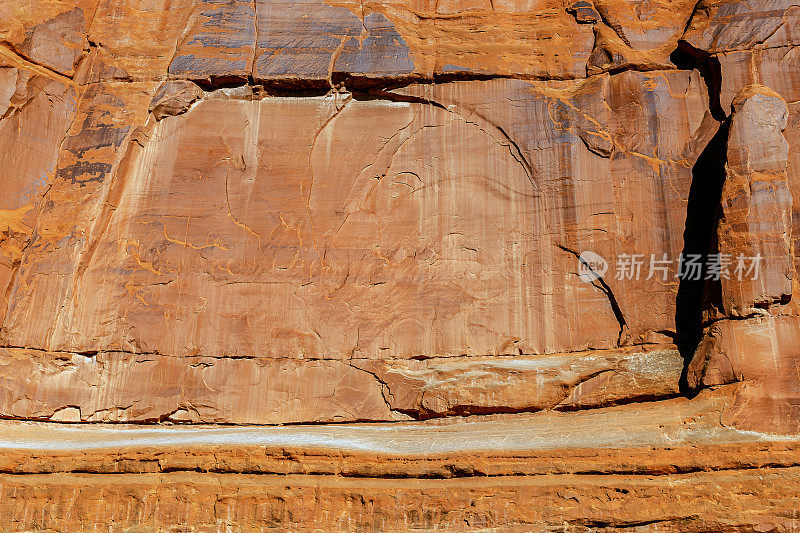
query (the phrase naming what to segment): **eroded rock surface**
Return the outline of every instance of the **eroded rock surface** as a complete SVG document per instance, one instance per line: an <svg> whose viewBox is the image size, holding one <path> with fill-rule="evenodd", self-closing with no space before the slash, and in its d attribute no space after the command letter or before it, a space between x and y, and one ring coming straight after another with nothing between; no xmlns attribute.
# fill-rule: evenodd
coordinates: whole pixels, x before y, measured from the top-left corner
<svg viewBox="0 0 800 533"><path fill-rule="evenodd" d="M341 528L623 528L664 522L676 530L791 530L797 483L791 441L800 429L797 283L800 175L799 7L786 1L324 0L11 0L0 3L0 240L0 417L8 419L0 433L0 495L0 521L21 529L77 529L263 526ZM175 427L179 424L232 425L237 439L290 438L270 455L224 451L220 442ZM164 432L202 444L179 457L159 438L123 457L110 452L98 423L115 423L124 447ZM484 483L430 484L419 499L419 478L396 484L366 477L475 477L494 477ZM79 447L44 453L48 430L81 434ZM253 473L301 475L291 490L250 479ZM467 443L456 459L433 457L441 440ZM680 256L698 256L704 265L695 280L687 278ZM760 257L760 271L737 276L738 257ZM189 490L187 512L175 512L174 487ZM725 507L695 505L723 487ZM729 276L714 276L709 263L730 257ZM33 421L42 434L2 440ZM753 499L739 489L756 483L773 496ZM497 434L530 431L511 448ZM670 477L645 482L621 477L643 472ZM45 500L71 512L33 512ZM156 493L163 503L127 512ZM325 494L305 490L325 475ZM581 257L588 250L606 260L588 265ZM137 485L123 496L114 491L126 479ZM310 425L290 434L270 425ZM208 471L225 473L212 492ZM172 473L161 484L143 472ZM104 473L89 484L76 472ZM541 504L523 505L509 490ZM744 471L772 467L742 481ZM213 516L199 514L216 497ZM250 487L231 498L227 489Z"/></svg>
<svg viewBox="0 0 800 533"><path fill-rule="evenodd" d="M795 433L798 429L797 401L800 379L797 350L800 322L792 296L795 285L794 242L791 225L792 197L787 174L790 147L784 136L788 111L787 104L780 95L761 85L744 87L734 100L727 149L726 179L722 188L720 221L717 229L719 257L730 262L731 275L720 280L720 315L707 329L688 370L693 387L739 381L747 382L731 411L728 421L740 427ZM737 273L746 257L755 258L744 272Z"/></svg>

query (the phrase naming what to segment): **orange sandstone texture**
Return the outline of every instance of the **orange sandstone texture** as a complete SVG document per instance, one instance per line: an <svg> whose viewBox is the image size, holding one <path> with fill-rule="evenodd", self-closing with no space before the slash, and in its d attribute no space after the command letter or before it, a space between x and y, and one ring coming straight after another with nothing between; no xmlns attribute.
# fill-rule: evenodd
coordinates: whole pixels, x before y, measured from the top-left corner
<svg viewBox="0 0 800 533"><path fill-rule="evenodd" d="M0 522L13 529L95 530L119 528L459 529L502 528L583 530L601 528L790 531L796 526L797 461L800 319L797 296L800 99L800 9L787 0L744 1L366 0L7 0L0 3L0 156L0 418L0 452L0 485ZM729 279L678 279L680 254L733 257ZM200 424L230 424L240 442L286 442L267 454L225 447L226 434ZM577 256L590 249L611 263L600 279L586 281ZM738 255L762 257L759 278L735 278ZM615 260L640 253L641 269L621 277ZM442 457L441 442L465 442L457 458ZM78 444L54 451L48 444L71 433ZM195 439L180 460L170 446ZM298 475L286 483L252 473ZM650 272L650 261L667 258L666 270ZM446 482L424 477L467 477Z"/></svg>

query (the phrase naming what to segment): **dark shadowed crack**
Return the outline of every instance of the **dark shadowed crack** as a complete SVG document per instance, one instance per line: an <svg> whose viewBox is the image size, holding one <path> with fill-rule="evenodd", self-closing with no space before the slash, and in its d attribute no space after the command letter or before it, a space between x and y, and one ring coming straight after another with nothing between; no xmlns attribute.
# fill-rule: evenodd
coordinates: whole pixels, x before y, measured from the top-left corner
<svg viewBox="0 0 800 533"><path fill-rule="evenodd" d="M595 6L596 10L600 17L602 23L609 28L621 39L624 44L630 48L634 48L630 42L625 35L623 27L617 22L614 22L609 19L608 14L603 6Z"/></svg>
<svg viewBox="0 0 800 533"><path fill-rule="evenodd" d="M579 253L562 245L557 245L558 248L576 257L582 265L588 268L590 272L594 275L596 279L592 280L591 284L606 295L609 301L613 313L620 326L618 344L622 344L627 336L627 323L617 300L611 288L601 275L594 270L581 256Z"/></svg>
<svg viewBox="0 0 800 533"><path fill-rule="evenodd" d="M704 310L714 307L721 308L721 281L705 280L709 254L716 252L717 244L716 234L720 216L720 206L722 191L726 176L727 146L730 121L726 120L721 124L719 129L700 155L692 169L692 178L687 206L682 257L695 257L703 267L697 280L685 275L680 278L676 301L675 319L676 329L676 342L685 362L684 371L681 380L681 390L688 393L688 366L702 338Z"/></svg>
<svg viewBox="0 0 800 533"><path fill-rule="evenodd" d="M679 40L677 48L670 54L670 59L677 68L683 70L692 70L697 69L707 87L709 100L709 109L713 117L720 122L727 119L727 115L721 105L722 74L720 60L706 51L696 48L684 40Z"/></svg>
<svg viewBox="0 0 800 533"><path fill-rule="evenodd" d="M12 45L7 42L0 42L0 61L5 60L12 66L32 71L37 74L63 82L70 85L74 83L72 77L59 72L45 65L35 61L16 50Z"/></svg>
<svg viewBox="0 0 800 533"><path fill-rule="evenodd" d="M719 59L708 52L697 48L683 40L679 40L677 48L671 53L670 60L681 70L697 70L704 81L708 92L709 112L720 124L716 133L701 152L692 168L692 178L687 205L682 258L695 257L702 267L697 280L685 275L679 276L680 280L676 299L675 321L676 341L685 363L679 387L684 393L699 392L689 390L688 379L689 364L702 338L704 312L713 308L721 309L721 282L717 280L705 280L709 254L718 253L717 228L720 220L722 191L726 176L727 151L730 117L721 107L722 71ZM692 17L704 6L702 0L695 7Z"/></svg>

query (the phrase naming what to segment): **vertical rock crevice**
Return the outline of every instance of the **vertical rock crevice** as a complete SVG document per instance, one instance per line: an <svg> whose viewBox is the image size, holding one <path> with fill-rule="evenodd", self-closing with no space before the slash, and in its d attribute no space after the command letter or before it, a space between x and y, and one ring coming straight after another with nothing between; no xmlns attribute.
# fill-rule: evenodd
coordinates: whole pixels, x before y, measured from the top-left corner
<svg viewBox="0 0 800 533"><path fill-rule="evenodd" d="M709 102L709 110L714 118L721 122L727 120L727 114L722 107L721 102L722 78L721 64L718 58L706 51L697 48L686 41L680 40L677 47L670 56L672 63L681 70L697 70L707 87Z"/></svg>
<svg viewBox="0 0 800 533"><path fill-rule="evenodd" d="M687 206L685 227L675 311L676 342L686 364L680 382L680 389L687 394L691 392L687 377L689 365L702 338L704 319L713 308L720 307L719 297L720 289L718 280L706 280L709 256L718 252L716 233L720 215L720 206L726 171L730 119L721 106L722 71L719 60L708 52L697 48L681 39L669 58L677 68L684 70L697 70L706 85L708 96L708 112L719 124L717 131L702 151L692 167L692 178ZM699 272L687 272L692 267L690 263L699 264Z"/></svg>
<svg viewBox="0 0 800 533"><path fill-rule="evenodd" d="M713 235L718 259L726 258L730 265L730 273L720 277L715 313L704 323L702 335L685 371L683 383L689 390L735 382L744 382L723 415L723 423L741 429L793 433L799 430L800 380L798 344L800 325L796 304L792 300L795 272L791 222L792 212L792 196L788 179L789 145L782 131L787 127L788 107L784 99L773 90L761 85L751 85L742 89L733 100L733 110L728 127L725 175L721 190L716 227Z"/></svg>
<svg viewBox="0 0 800 533"><path fill-rule="evenodd" d="M580 263L588 269L595 277L591 284L607 296L611 309L620 327L617 344L621 346L627 343L629 339L627 322L619 304L611 288L600 273L595 271L590 264L585 261L579 253L562 245L557 245L558 248L576 257Z"/></svg>
<svg viewBox="0 0 800 533"><path fill-rule="evenodd" d="M704 316L714 307L720 307L719 298L720 292L719 281L706 280L709 256L717 252L718 245L716 235L720 217L720 204L726 175L727 149L730 120L721 123L717 132L703 150L692 168L693 177L688 199L682 256L681 273L676 300L675 322L677 343L685 362L685 366L680 385L682 391L689 392L687 377L688 367L703 336ZM690 259L701 265L698 274L688 272Z"/></svg>

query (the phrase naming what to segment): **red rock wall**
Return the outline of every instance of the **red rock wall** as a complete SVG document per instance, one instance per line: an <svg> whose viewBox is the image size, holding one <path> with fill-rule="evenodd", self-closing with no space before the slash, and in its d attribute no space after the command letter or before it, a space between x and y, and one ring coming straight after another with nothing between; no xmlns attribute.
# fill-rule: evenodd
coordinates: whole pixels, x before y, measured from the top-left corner
<svg viewBox="0 0 800 533"><path fill-rule="evenodd" d="M796 270L800 187L797 52L800 9L786 1L557 2L550 0L281 0L13 0L0 4L0 154L5 164L0 191L0 415L9 422L75 423L87 430L97 423L264 425L361 422L402 423L433 419L469 425L504 416L606 409L618 404L635 413L651 404L721 386L727 396L718 418L730 430L788 437L798 432L798 322ZM680 279L680 254L732 258L731 279ZM578 256L589 250L607 259L610 269L588 279ZM738 256L761 257L759 277L733 279ZM616 260L640 258L640 271L623 275ZM537 521L516 512L490 526ZM402 514L387 516L382 528L401 528ZM666 258L667 270L650 272L651 260ZM45 518L23 527L51 528Z"/></svg>

